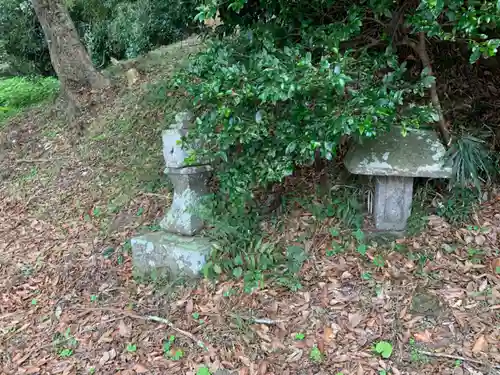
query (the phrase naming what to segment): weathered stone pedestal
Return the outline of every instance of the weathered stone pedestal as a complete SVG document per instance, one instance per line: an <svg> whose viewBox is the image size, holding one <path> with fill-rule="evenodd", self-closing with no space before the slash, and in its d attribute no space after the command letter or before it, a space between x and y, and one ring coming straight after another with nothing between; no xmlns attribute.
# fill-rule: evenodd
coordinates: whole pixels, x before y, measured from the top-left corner
<svg viewBox="0 0 500 375"><path fill-rule="evenodd" d="M376 230L383 231L399 232L405 230L408 219L411 213L413 186L413 179L417 177L438 178L450 178L452 174L452 167L445 162L445 149L438 138L435 132L431 130L409 129L407 135L403 136L399 127L394 127L391 131L373 139L369 139L351 149L346 156L345 163L347 169L354 174L368 175L375 176L375 196L373 204L373 210Z"/></svg>
<svg viewBox="0 0 500 375"><path fill-rule="evenodd" d="M169 210L160 224L163 229L172 233L176 233L187 236L192 236L198 232L203 226L202 220L196 215L196 211L199 207L199 202L200 198L208 193L207 185L207 181L210 176L210 166L198 166L196 167L174 168L168 168L164 171L169 177L173 185L174 189L173 201Z"/></svg>
<svg viewBox="0 0 500 375"><path fill-rule="evenodd" d="M188 156L187 152L179 146L181 138L186 135L191 123L191 117L189 113L181 113L176 116L176 122L170 129L163 131L163 150L166 166L165 172L172 182L174 189L173 200L171 206L160 224L163 231L136 237L131 240L134 270L135 275L146 276L153 274L171 278L179 276L196 277L202 270L210 253L212 245L208 239L195 235L203 228L203 223L198 214L201 198L208 192L207 183L211 169L209 165L187 165L185 161Z"/></svg>
<svg viewBox="0 0 500 375"><path fill-rule="evenodd" d="M133 254L134 268L134 272L139 275L147 276L153 274L170 278L178 276L197 277L202 270L211 249L211 244L208 240L201 237L188 237L165 232L156 232L133 238L131 242Z"/></svg>

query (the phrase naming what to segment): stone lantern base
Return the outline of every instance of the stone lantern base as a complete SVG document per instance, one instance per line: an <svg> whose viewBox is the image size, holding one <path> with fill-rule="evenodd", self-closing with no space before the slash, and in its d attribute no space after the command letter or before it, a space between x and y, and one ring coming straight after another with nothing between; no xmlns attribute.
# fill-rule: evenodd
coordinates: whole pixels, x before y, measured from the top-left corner
<svg viewBox="0 0 500 375"><path fill-rule="evenodd" d="M193 278L198 276L202 270L210 254L212 243L207 239L199 236L189 237L161 231L161 232L150 233L139 237L132 238L131 242L132 248L132 254L134 262L134 274L143 277L147 277L154 274L157 277L164 277L172 279L181 276Z"/></svg>

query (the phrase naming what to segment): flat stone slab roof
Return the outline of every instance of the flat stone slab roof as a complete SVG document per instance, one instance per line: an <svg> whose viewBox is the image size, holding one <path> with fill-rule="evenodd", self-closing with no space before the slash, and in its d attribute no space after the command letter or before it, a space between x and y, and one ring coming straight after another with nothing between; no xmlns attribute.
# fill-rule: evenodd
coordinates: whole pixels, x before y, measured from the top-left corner
<svg viewBox="0 0 500 375"><path fill-rule="evenodd" d="M354 145L347 154L345 160L345 165L350 173L364 175L415 177L442 178L452 178L452 167L450 162L445 163L445 156L446 150L434 130L414 129L408 129L406 137L402 135L400 127L394 126L391 131L380 135L375 138L364 139L363 143Z"/></svg>

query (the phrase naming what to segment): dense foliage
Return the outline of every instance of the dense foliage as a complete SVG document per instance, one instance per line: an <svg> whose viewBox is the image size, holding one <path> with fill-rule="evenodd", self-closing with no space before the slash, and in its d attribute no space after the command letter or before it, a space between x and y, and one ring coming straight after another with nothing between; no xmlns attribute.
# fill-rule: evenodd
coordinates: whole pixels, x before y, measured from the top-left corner
<svg viewBox="0 0 500 375"><path fill-rule="evenodd" d="M50 60L48 48L43 33L29 1L21 2L17 0L0 0L0 51L2 51L0 57L0 63L4 64L9 66L8 73L14 73L18 72L22 74L35 72L43 74L53 71Z"/></svg>
<svg viewBox="0 0 500 375"><path fill-rule="evenodd" d="M135 57L157 46L168 44L182 38L196 29L193 21L196 0L185 1L177 0L105 0L66 0L72 18L96 66L102 67L108 64L111 57L118 59ZM0 49L4 50L5 55L0 57L7 62L19 73L52 74L49 52L42 31L31 6L31 1L7 0L0 0Z"/></svg>
<svg viewBox="0 0 500 375"><path fill-rule="evenodd" d="M205 145L199 156L208 157L218 165L222 192L238 200L248 201L255 189L279 181L292 173L296 165L311 163L318 154L323 158L332 158L336 153L338 143L342 136L371 137L393 125L422 126L437 124L445 142L449 142L449 133L440 105L428 52L428 45L443 40L459 43L467 42L471 48L470 62L496 54L500 39L495 38L500 5L497 1L423 0L417 1L361 0L357 1L303 0L291 2L280 0L247 0L225 1L209 0L198 8L197 20L214 17L218 10L224 24L218 28L224 39L213 40L208 49L197 57L186 74L179 79L178 85L188 90L199 116L196 128L191 134L191 141ZM407 69L410 64L416 65L417 69Z"/></svg>
<svg viewBox="0 0 500 375"><path fill-rule="evenodd" d="M71 14L77 26L96 65L102 65L107 63L111 56L118 59L127 58L133 58L158 46L169 44L182 38L195 29L193 18L196 0L183 1L179 0L144 0L132 1L128 0L90 1L77 1L71 8Z"/></svg>
<svg viewBox="0 0 500 375"><path fill-rule="evenodd" d="M292 173L296 165L312 162L317 149L324 158L331 159L335 154L337 144L343 134L359 134L371 136L395 123L407 125L430 121L433 117L428 105L411 104L400 110L409 97L422 96L432 78L424 73L412 83L404 81L405 67L400 65L393 54L373 54L363 50L358 56L353 53L337 54L333 52L327 54L311 53L312 45L335 44L340 36L318 33L305 44L283 40L278 43L266 29L253 29L251 33L244 33L213 42L207 51L201 54L188 71L188 79L196 83L187 86L200 112L198 124L191 136L209 146L199 151L202 155L222 160L220 172L221 186L234 199L236 195L248 197L253 190L268 183L278 182ZM381 78L376 72L391 67L391 73ZM304 27L305 33L314 31Z"/></svg>

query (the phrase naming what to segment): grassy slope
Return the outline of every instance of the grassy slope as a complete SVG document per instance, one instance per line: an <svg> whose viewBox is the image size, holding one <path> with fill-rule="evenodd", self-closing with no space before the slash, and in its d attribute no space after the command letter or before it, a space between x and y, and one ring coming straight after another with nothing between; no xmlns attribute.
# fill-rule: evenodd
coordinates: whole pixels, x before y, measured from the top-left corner
<svg viewBox="0 0 500 375"><path fill-rule="evenodd" d="M1 159L3 179L2 186L10 195L30 202L30 211L45 219L55 222L88 214L98 216L103 230L107 230L118 213L142 193L163 194L166 180L162 172L161 138L160 134L176 112L182 109L183 103L181 98L174 97L165 104L164 100L158 101L158 96L166 96L163 78L167 77L201 47L200 39L192 38L182 42L158 49L145 56L118 66L111 67L107 72L118 85L117 95L92 111L98 114L89 125L83 138L75 137L73 130L68 128L60 111L53 105L39 106L16 116L3 127ZM140 72L140 81L128 88L124 73L131 65ZM53 208L66 206L70 209L53 211Z"/></svg>

